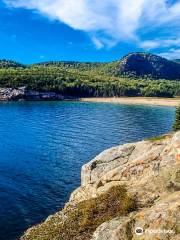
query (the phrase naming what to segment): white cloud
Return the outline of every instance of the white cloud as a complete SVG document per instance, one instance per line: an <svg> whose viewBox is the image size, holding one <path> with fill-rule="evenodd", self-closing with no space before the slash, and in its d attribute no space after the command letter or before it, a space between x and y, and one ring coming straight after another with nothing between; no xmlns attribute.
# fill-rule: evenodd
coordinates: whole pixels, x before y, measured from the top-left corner
<svg viewBox="0 0 180 240"><path fill-rule="evenodd" d="M149 50L156 48L160 47L159 46L159 41L157 40L158 41L154 40L149 40L145 41L140 42L140 44L139 44L141 48Z"/></svg>
<svg viewBox="0 0 180 240"><path fill-rule="evenodd" d="M95 45L97 48L98 49L100 49L104 47L104 45L101 41L101 40L97 38L95 37L96 36L92 37L92 40Z"/></svg>
<svg viewBox="0 0 180 240"><path fill-rule="evenodd" d="M159 53L160 56L170 59L180 59L180 47L179 49L175 49L173 48L168 51L166 52Z"/></svg>
<svg viewBox="0 0 180 240"><path fill-rule="evenodd" d="M52 0L3 0L7 5L15 8L21 7L37 11L41 14L46 16L51 19L55 19L63 22L73 28L87 32L92 36L92 40L98 48L102 48L104 46L112 46L121 41L133 41L146 49L148 45L152 48L157 47L158 43L148 39L146 42L141 42L140 30L151 32L154 29L160 27L167 32L168 36L172 39L173 28L179 26L180 18L180 0L175 1L173 4L168 3L167 0Z"/></svg>
<svg viewBox="0 0 180 240"><path fill-rule="evenodd" d="M180 46L180 38L173 38L175 39L171 38L173 39L161 39L151 40L143 41L140 43L140 47L144 48L145 49L149 50L161 47L161 48L165 48L173 46Z"/></svg>

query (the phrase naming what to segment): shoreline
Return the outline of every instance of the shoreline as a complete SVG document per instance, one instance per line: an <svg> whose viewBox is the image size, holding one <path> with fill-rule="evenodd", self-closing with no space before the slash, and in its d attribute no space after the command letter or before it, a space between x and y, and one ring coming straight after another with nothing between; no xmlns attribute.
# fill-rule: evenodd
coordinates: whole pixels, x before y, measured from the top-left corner
<svg viewBox="0 0 180 240"><path fill-rule="evenodd" d="M92 98L80 98L79 101L83 102L87 102L112 103L124 104L131 105L152 105L163 106L176 107L180 105L180 98L164 98L146 97L120 97L102 98L104 97L97 98L99 97L95 98L94 97Z"/></svg>

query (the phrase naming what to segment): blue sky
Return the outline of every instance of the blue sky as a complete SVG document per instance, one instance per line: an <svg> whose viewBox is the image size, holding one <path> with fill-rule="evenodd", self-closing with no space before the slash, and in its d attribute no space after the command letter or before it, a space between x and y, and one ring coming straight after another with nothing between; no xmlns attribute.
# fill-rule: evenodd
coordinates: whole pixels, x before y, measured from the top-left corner
<svg viewBox="0 0 180 240"><path fill-rule="evenodd" d="M151 52L169 58L180 58L180 0L102 0L7 0L0 0L0 59L12 59L20 62L27 63L55 60L99 61L110 61L118 59L129 52L144 51Z"/></svg>

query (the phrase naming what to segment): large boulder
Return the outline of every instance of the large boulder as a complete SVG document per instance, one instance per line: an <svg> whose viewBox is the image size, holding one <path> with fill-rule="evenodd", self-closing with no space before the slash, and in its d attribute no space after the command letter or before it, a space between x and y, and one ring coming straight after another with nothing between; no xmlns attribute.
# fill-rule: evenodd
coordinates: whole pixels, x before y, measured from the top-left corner
<svg viewBox="0 0 180 240"><path fill-rule="evenodd" d="M71 201L77 201L89 198L90 197L95 197L107 190L114 185L124 184L130 193L135 194L140 204L145 205L152 202L160 196L168 191L172 191L179 190L180 153L180 131L174 135L164 135L161 140L150 140L127 144L106 150L99 155L94 159L82 167L81 178L82 180L81 187L73 192L71 196Z"/></svg>

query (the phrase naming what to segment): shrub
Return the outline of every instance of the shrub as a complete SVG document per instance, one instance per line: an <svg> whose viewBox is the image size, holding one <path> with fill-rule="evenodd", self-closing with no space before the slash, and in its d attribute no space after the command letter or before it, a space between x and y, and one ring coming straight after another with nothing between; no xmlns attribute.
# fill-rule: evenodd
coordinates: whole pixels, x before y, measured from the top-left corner
<svg viewBox="0 0 180 240"><path fill-rule="evenodd" d="M180 106L176 108L176 114L175 121L173 125L173 130L176 131L180 130Z"/></svg>

